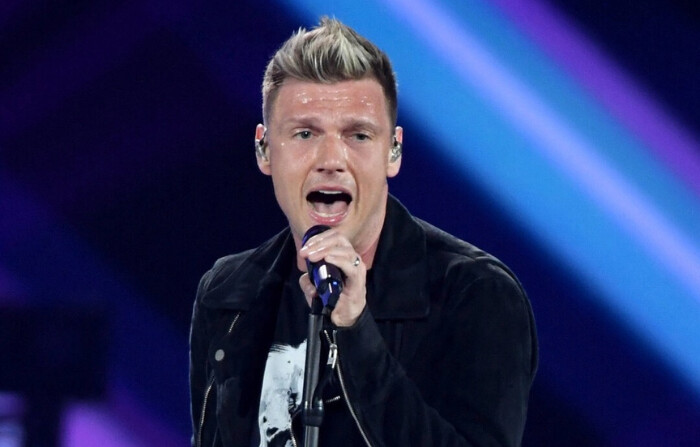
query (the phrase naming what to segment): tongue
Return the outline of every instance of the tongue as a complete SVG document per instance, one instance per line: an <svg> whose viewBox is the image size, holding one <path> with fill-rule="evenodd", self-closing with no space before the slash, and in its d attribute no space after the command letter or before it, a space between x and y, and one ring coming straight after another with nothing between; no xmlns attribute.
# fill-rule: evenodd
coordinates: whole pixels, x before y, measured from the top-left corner
<svg viewBox="0 0 700 447"><path fill-rule="evenodd" d="M348 205L346 202L339 200L330 203L318 202L312 202L312 206L315 212L321 215L339 215L344 213L347 211Z"/></svg>

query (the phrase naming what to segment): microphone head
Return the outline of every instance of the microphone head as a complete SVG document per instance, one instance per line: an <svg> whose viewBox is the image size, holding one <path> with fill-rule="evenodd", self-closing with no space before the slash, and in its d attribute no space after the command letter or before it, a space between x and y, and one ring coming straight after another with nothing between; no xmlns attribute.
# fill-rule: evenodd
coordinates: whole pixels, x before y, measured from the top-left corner
<svg viewBox="0 0 700 447"><path fill-rule="evenodd" d="M322 260L317 262L313 262L306 260L307 271L325 307L334 308L343 289L344 283L343 275L339 268ZM330 229L328 225L315 225L307 230L302 239L302 245L305 245L308 240L314 236Z"/></svg>

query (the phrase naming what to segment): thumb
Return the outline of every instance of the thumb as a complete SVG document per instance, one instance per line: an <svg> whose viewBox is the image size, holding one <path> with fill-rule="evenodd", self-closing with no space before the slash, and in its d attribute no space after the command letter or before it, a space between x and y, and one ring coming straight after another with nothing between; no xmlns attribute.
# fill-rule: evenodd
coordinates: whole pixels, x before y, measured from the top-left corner
<svg viewBox="0 0 700 447"><path fill-rule="evenodd" d="M310 307L312 300L316 293L316 289L309 277L308 273L304 273L299 280L299 284L305 296L307 302Z"/></svg>

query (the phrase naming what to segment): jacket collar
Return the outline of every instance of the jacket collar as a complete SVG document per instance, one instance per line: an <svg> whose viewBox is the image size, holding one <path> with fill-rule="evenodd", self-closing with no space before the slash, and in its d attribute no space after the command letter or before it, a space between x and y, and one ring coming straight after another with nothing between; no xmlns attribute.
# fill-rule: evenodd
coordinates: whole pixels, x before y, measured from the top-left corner
<svg viewBox="0 0 700 447"><path fill-rule="evenodd" d="M425 231L399 201L390 195L388 199L386 216L372 268L368 273L367 297L369 309L375 319L409 319L426 317L429 311L429 294L427 288L427 253ZM214 279L202 301L207 307L248 310L252 302L272 286L281 285L287 277L295 259L296 251L290 231L288 227L279 234L248 253L241 254L239 261L223 267Z"/></svg>
<svg viewBox="0 0 700 447"><path fill-rule="evenodd" d="M222 266L221 271L217 272L215 265L214 277L210 286L202 301L207 307L248 311L252 302L269 287L276 284L281 285L288 276L296 251L289 227L285 229L256 249L230 257L231 261Z"/></svg>
<svg viewBox="0 0 700 447"><path fill-rule="evenodd" d="M426 238L424 230L397 199L390 195L388 199L386 217L373 263L373 267L370 272L371 277L368 281L368 305L374 319L409 319L425 317L429 311L429 295L427 287L428 268Z"/></svg>

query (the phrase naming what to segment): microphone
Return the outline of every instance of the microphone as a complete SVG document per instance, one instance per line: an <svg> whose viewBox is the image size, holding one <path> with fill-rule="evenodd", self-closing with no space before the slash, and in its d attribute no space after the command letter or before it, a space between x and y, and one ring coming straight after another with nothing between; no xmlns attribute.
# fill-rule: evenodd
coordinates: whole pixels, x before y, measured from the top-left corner
<svg viewBox="0 0 700 447"><path fill-rule="evenodd" d="M315 286L318 294L322 301L325 307L332 309L334 308L343 289L344 283L343 274L339 268L332 264L327 263L324 259L317 262L311 262L306 258L307 270L312 282ZM303 237L302 242L302 247L312 237L331 228L325 225L315 225L308 230Z"/></svg>

